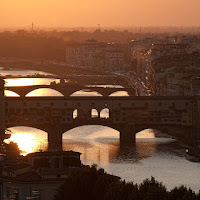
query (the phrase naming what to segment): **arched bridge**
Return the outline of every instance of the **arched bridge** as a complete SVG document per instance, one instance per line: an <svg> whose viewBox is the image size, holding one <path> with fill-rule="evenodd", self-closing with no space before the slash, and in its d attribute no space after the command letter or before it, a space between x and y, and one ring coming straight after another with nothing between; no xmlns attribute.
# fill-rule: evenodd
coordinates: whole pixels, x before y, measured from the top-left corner
<svg viewBox="0 0 200 200"><path fill-rule="evenodd" d="M147 128L154 128L162 126L169 126L184 127L196 131L195 134L198 134L200 116L199 117L200 109L200 98L192 97L109 97L105 97L101 96L97 97L74 97L4 97L1 99L0 110L0 117L4 123L0 122L1 129L16 126L28 126L38 128L47 132L48 133L49 147L50 150L62 149L62 134L68 130L83 125L104 125L115 129L120 132L120 141L125 144L132 143L135 141L135 135L137 132ZM107 116L105 116L101 113L106 110ZM96 116L93 116L92 111L96 112Z"/></svg>
<svg viewBox="0 0 200 200"><path fill-rule="evenodd" d="M129 96L135 96L135 89L133 88L110 88L106 87L82 86L75 85L59 84L53 84L51 85L40 85L22 86L7 86L6 85L5 90L11 91L17 93L20 97L24 97L29 93L35 90L40 89L44 89L46 88L55 90L61 93L63 96L68 97L74 93L78 91L83 90L91 92L97 92L103 96L108 96L114 93L119 91L123 91L127 92Z"/></svg>

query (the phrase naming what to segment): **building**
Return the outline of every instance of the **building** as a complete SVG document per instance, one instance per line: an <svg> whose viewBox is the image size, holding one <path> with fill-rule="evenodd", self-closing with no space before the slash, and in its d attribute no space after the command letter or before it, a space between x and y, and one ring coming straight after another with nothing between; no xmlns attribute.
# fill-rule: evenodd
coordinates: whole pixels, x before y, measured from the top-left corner
<svg viewBox="0 0 200 200"><path fill-rule="evenodd" d="M98 41L94 40L87 40L81 44L74 46L68 46L66 49L66 63L73 66L88 68L96 70L104 70L109 71L122 69L123 68L125 63L124 58L124 53L120 45L107 43L99 43Z"/></svg>
<svg viewBox="0 0 200 200"><path fill-rule="evenodd" d="M80 155L82 153L70 151L57 151L55 152L39 152L28 154L25 158L19 159L6 159L1 162L0 173L0 199L10 200L11 199L19 200L36 199L44 200L48 199L52 199L57 189L65 180L71 172L81 166Z"/></svg>

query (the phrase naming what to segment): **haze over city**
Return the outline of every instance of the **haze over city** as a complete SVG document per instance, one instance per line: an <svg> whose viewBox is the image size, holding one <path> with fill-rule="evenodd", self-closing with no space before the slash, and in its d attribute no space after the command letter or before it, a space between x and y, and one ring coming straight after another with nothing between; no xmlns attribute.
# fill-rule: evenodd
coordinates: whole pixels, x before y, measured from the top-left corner
<svg viewBox="0 0 200 200"><path fill-rule="evenodd" d="M200 11L200 0L12 0L0 0L0 189L0 199L9 200L66 200L200 200Z"/></svg>
<svg viewBox="0 0 200 200"><path fill-rule="evenodd" d="M37 26L46 27L54 27L63 26L67 27L74 26L95 26L100 23L103 26L176 26L199 26L200 12L199 13L200 1L198 0L194 0L190 1L186 0L134 0L99 0L95 1L91 0L58 0L60 1L52 0L11 0L1 0L0 7L0 27L16 27L27 26L34 22Z"/></svg>

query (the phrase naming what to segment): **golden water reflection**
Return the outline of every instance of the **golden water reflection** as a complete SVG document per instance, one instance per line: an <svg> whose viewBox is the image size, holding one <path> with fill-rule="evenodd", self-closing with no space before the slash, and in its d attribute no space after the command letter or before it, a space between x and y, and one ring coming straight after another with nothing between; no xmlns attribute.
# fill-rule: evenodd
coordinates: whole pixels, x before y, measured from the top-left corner
<svg viewBox="0 0 200 200"><path fill-rule="evenodd" d="M115 92L108 96L129 96L128 92L126 91L118 91L116 92Z"/></svg>
<svg viewBox="0 0 200 200"><path fill-rule="evenodd" d="M152 142L144 141L145 136L146 134L146 139L154 139L155 135L151 129L144 130L137 134L137 139L136 144L127 147L127 146L124 147L120 145L119 138L119 132L113 129L107 127L91 126L85 126L77 128L67 132L63 136L63 150L69 150L78 151L82 153L81 159L84 164L92 164L94 163L99 164L101 163L109 165L109 163L126 162L136 162L139 160L146 158L154 153L156 148L156 143Z"/></svg>
<svg viewBox="0 0 200 200"><path fill-rule="evenodd" d="M155 138L153 130L149 129L145 130L141 132L136 135L137 139L136 144L131 146L127 147L120 146L119 137L119 132L113 129L107 127L101 126L96 126L84 126L73 129L63 134L63 150L70 150L77 151L83 153L81 158L84 164L91 164L95 163L97 164L101 163L108 164L111 162L121 162L121 160L128 162L136 162L141 159L143 159L153 154L156 148L156 143L140 140L146 138ZM48 142L47 137L47 133L40 130L34 128L24 127L15 127L11 128L12 134L10 139L6 140L6 142L12 141L17 143L23 155L41 150L47 150Z"/></svg>
<svg viewBox="0 0 200 200"><path fill-rule="evenodd" d="M9 79L5 79L5 86L22 86L41 85L48 85L52 82L59 83L60 79L46 78L7 78ZM47 88L41 88L33 91L28 94L27 93L27 97L38 96L63 96L61 93L55 90ZM102 96L101 94L95 91L85 90L81 90L73 93L71 96ZM111 94L110 96L129 96L127 92L125 91L119 91ZM7 90L5 92L5 96L14 97L19 96L19 95L11 91ZM103 86L111 88L124 88L121 86L117 85L103 85ZM69 82L69 80L66 80L66 82Z"/></svg>
<svg viewBox="0 0 200 200"><path fill-rule="evenodd" d="M39 89L37 89L32 91L26 95L27 97L42 96L62 96L64 95L59 92L53 89L45 88L46 89L41 88Z"/></svg>
<svg viewBox="0 0 200 200"><path fill-rule="evenodd" d="M82 153L81 159L84 164L94 164L94 163L98 165L103 164L109 165L109 163L119 163L123 162L130 163L134 163L153 155L156 149L157 144L153 142L151 143L142 141L138 141L134 144L131 146L121 146L119 140L113 140L111 141L106 141L88 142L66 141L63 142L63 150L67 151L70 150L77 151Z"/></svg>
<svg viewBox="0 0 200 200"><path fill-rule="evenodd" d="M22 127L12 127L14 128L9 128L9 129L12 133L10 138L3 141L7 143L12 142L13 142L17 143L19 148L21 152L21 155L25 155L29 153L39 151L40 149L45 150L47 150L48 143L47 140L47 133L44 132L40 130L34 128Z"/></svg>
<svg viewBox="0 0 200 200"><path fill-rule="evenodd" d="M77 91L70 95L71 96L103 96L99 93L94 91L83 90L79 90L81 91Z"/></svg>
<svg viewBox="0 0 200 200"><path fill-rule="evenodd" d="M20 96L16 93L8 90L4 90L4 92L5 96L12 97L18 97Z"/></svg>
<svg viewBox="0 0 200 200"><path fill-rule="evenodd" d="M5 86L24 86L39 85L49 85L50 83L56 81L54 82L59 83L59 79L47 78L13 78L15 79L11 78L9 79L10 78L6 79L5 80Z"/></svg>

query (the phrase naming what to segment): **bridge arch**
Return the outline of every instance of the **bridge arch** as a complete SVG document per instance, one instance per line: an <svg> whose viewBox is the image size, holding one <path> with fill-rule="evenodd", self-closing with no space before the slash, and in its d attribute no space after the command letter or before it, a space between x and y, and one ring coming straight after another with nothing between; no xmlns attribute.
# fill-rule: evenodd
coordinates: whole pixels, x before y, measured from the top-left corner
<svg viewBox="0 0 200 200"><path fill-rule="evenodd" d="M45 131L40 129L27 126L16 126L8 128L11 132L11 137L8 139L4 141L8 143L10 141L17 143L18 146L21 151L21 155L25 155L32 152L39 151L40 149L45 150L48 148L48 133Z"/></svg>
<svg viewBox="0 0 200 200"><path fill-rule="evenodd" d="M39 89L35 89L26 94L26 97L39 96L64 96L64 94L59 91L55 89L49 88L37 88Z"/></svg>
<svg viewBox="0 0 200 200"><path fill-rule="evenodd" d="M4 90L4 95L8 97L20 97L20 95L15 92L11 90Z"/></svg>
<svg viewBox="0 0 200 200"><path fill-rule="evenodd" d="M105 108L101 110L100 113L100 118L106 118L104 119L110 118L110 112L109 108Z"/></svg>
<svg viewBox="0 0 200 200"><path fill-rule="evenodd" d="M13 125L15 126L11 125L6 126L6 128L12 132L13 129L15 131L13 132L19 131L28 133L31 132L29 133L35 132L33 133L41 132L48 133L48 128L47 130L44 126L30 125L15 125L17 126Z"/></svg>
<svg viewBox="0 0 200 200"><path fill-rule="evenodd" d="M136 139L151 139L156 137L156 136L155 132L159 130L156 129L148 128L143 128L145 129L141 130L140 131L136 133Z"/></svg>
<svg viewBox="0 0 200 200"><path fill-rule="evenodd" d="M72 117L73 119L77 119L80 118L78 119L83 118L86 116L86 112L85 114L84 110L80 109L76 108L78 109L74 109L74 111L72 113Z"/></svg>
<svg viewBox="0 0 200 200"><path fill-rule="evenodd" d="M80 140L85 139L106 138L112 138L119 139L120 135L120 131L115 127L104 125L92 125L86 124L88 125L82 125L75 127L72 128L64 132L62 138L63 140L68 139L76 139Z"/></svg>
<svg viewBox="0 0 200 200"><path fill-rule="evenodd" d="M74 92L71 94L69 95L72 96L102 96L102 94L96 91L91 90L87 89L81 89L79 90L78 90Z"/></svg>
<svg viewBox="0 0 200 200"><path fill-rule="evenodd" d="M111 93L109 96L130 96L126 90L125 92L122 88L122 90Z"/></svg>
<svg viewBox="0 0 200 200"><path fill-rule="evenodd" d="M73 119L76 119L78 116L78 111L79 110L75 109L72 114Z"/></svg>
<svg viewBox="0 0 200 200"><path fill-rule="evenodd" d="M92 110L91 108L91 118L95 118L99 117L99 111L98 113L97 109L93 108Z"/></svg>

